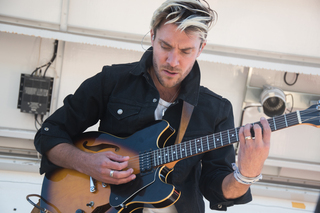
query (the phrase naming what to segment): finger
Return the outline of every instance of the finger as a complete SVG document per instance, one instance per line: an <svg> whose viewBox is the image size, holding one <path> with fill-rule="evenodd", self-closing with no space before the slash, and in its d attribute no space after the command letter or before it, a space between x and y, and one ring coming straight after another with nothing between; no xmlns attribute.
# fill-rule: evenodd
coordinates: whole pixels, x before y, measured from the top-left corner
<svg viewBox="0 0 320 213"><path fill-rule="evenodd" d="M129 156L124 156L116 154L113 152L110 151L106 152L107 157L112 160L118 162L122 162L127 161L129 160Z"/></svg>
<svg viewBox="0 0 320 213"><path fill-rule="evenodd" d="M244 127L244 137L248 137L251 136L249 137L253 136L251 134L251 129L252 125L250 124L246 124ZM247 141L250 140L245 138L246 142Z"/></svg>
<svg viewBox="0 0 320 213"><path fill-rule="evenodd" d="M254 124L253 128L254 130L255 137L255 141L258 143L260 141L262 141L262 130L259 124Z"/></svg>
<svg viewBox="0 0 320 213"><path fill-rule="evenodd" d="M109 183L114 184L121 184L126 183L135 179L137 175L133 174L133 169L129 169L125 171L113 171L113 175L110 180Z"/></svg>
<svg viewBox="0 0 320 213"><path fill-rule="evenodd" d="M114 170L120 171L123 170L128 167L128 161L122 162L116 162L109 159L106 165L106 169L107 168Z"/></svg>
<svg viewBox="0 0 320 213"><path fill-rule="evenodd" d="M267 143L270 143L271 135L271 129L269 124L266 118L262 117L260 120L261 123L263 127L263 131L264 129L263 133L262 138L263 136L263 141Z"/></svg>
<svg viewBox="0 0 320 213"><path fill-rule="evenodd" d="M126 170L118 171L114 170L113 174L113 178L120 179L126 178L130 176L132 173L133 175L134 170L131 168L130 168Z"/></svg>
<svg viewBox="0 0 320 213"><path fill-rule="evenodd" d="M239 133L239 137L240 145L245 143L244 129L243 125L242 127L240 127Z"/></svg>

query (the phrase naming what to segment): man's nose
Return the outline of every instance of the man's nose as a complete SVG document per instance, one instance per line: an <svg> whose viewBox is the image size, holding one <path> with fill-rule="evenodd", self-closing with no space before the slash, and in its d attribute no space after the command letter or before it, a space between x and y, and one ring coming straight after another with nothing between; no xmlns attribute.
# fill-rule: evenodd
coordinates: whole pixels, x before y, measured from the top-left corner
<svg viewBox="0 0 320 213"><path fill-rule="evenodd" d="M178 65L179 65L179 57L178 53L177 53L173 50L174 51L170 51L168 54L168 56L166 61L169 65L170 63L170 66L175 67Z"/></svg>

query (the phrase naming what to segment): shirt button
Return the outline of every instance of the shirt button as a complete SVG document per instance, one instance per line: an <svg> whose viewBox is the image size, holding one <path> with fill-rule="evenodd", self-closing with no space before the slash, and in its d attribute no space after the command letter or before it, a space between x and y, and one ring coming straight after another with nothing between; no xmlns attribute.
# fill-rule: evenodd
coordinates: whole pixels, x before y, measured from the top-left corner
<svg viewBox="0 0 320 213"><path fill-rule="evenodd" d="M121 115L122 113L123 115L123 110L122 109L118 109L117 114Z"/></svg>
<svg viewBox="0 0 320 213"><path fill-rule="evenodd" d="M45 131L49 131L49 128L47 127L44 128Z"/></svg>
<svg viewBox="0 0 320 213"><path fill-rule="evenodd" d="M158 101L157 100L155 97L153 100L154 103Z"/></svg>
<svg viewBox="0 0 320 213"><path fill-rule="evenodd" d="M221 203L220 205L219 203L217 207L219 208L217 209L219 209L223 208L222 207Z"/></svg>

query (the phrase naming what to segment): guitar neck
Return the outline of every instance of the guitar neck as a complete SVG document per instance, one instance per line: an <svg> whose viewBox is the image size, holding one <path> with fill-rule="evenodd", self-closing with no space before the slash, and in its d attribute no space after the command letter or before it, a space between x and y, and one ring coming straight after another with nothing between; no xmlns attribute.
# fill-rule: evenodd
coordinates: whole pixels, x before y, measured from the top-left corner
<svg viewBox="0 0 320 213"><path fill-rule="evenodd" d="M148 159L151 165L155 167L199 154L226 146L235 143L239 142L239 133L240 127L236 128L194 139L170 146L155 150L149 152ZM300 113L301 112L297 111L295 112L275 117L268 119L268 122L272 131L283 129L289 127L294 126L301 123ZM261 125L260 121L252 124L257 124Z"/></svg>

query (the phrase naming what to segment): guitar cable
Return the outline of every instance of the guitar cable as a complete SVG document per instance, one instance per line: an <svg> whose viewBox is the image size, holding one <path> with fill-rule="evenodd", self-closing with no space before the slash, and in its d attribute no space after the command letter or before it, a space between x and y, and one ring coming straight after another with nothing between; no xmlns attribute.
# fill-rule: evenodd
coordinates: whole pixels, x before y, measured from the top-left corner
<svg viewBox="0 0 320 213"><path fill-rule="evenodd" d="M27 201L36 208L40 210L42 212L47 213L51 213L50 211L36 204L32 201L31 200L29 197L39 197L41 199L43 198L39 195L35 194L30 194L26 196ZM40 199L38 203L39 205L40 201Z"/></svg>

